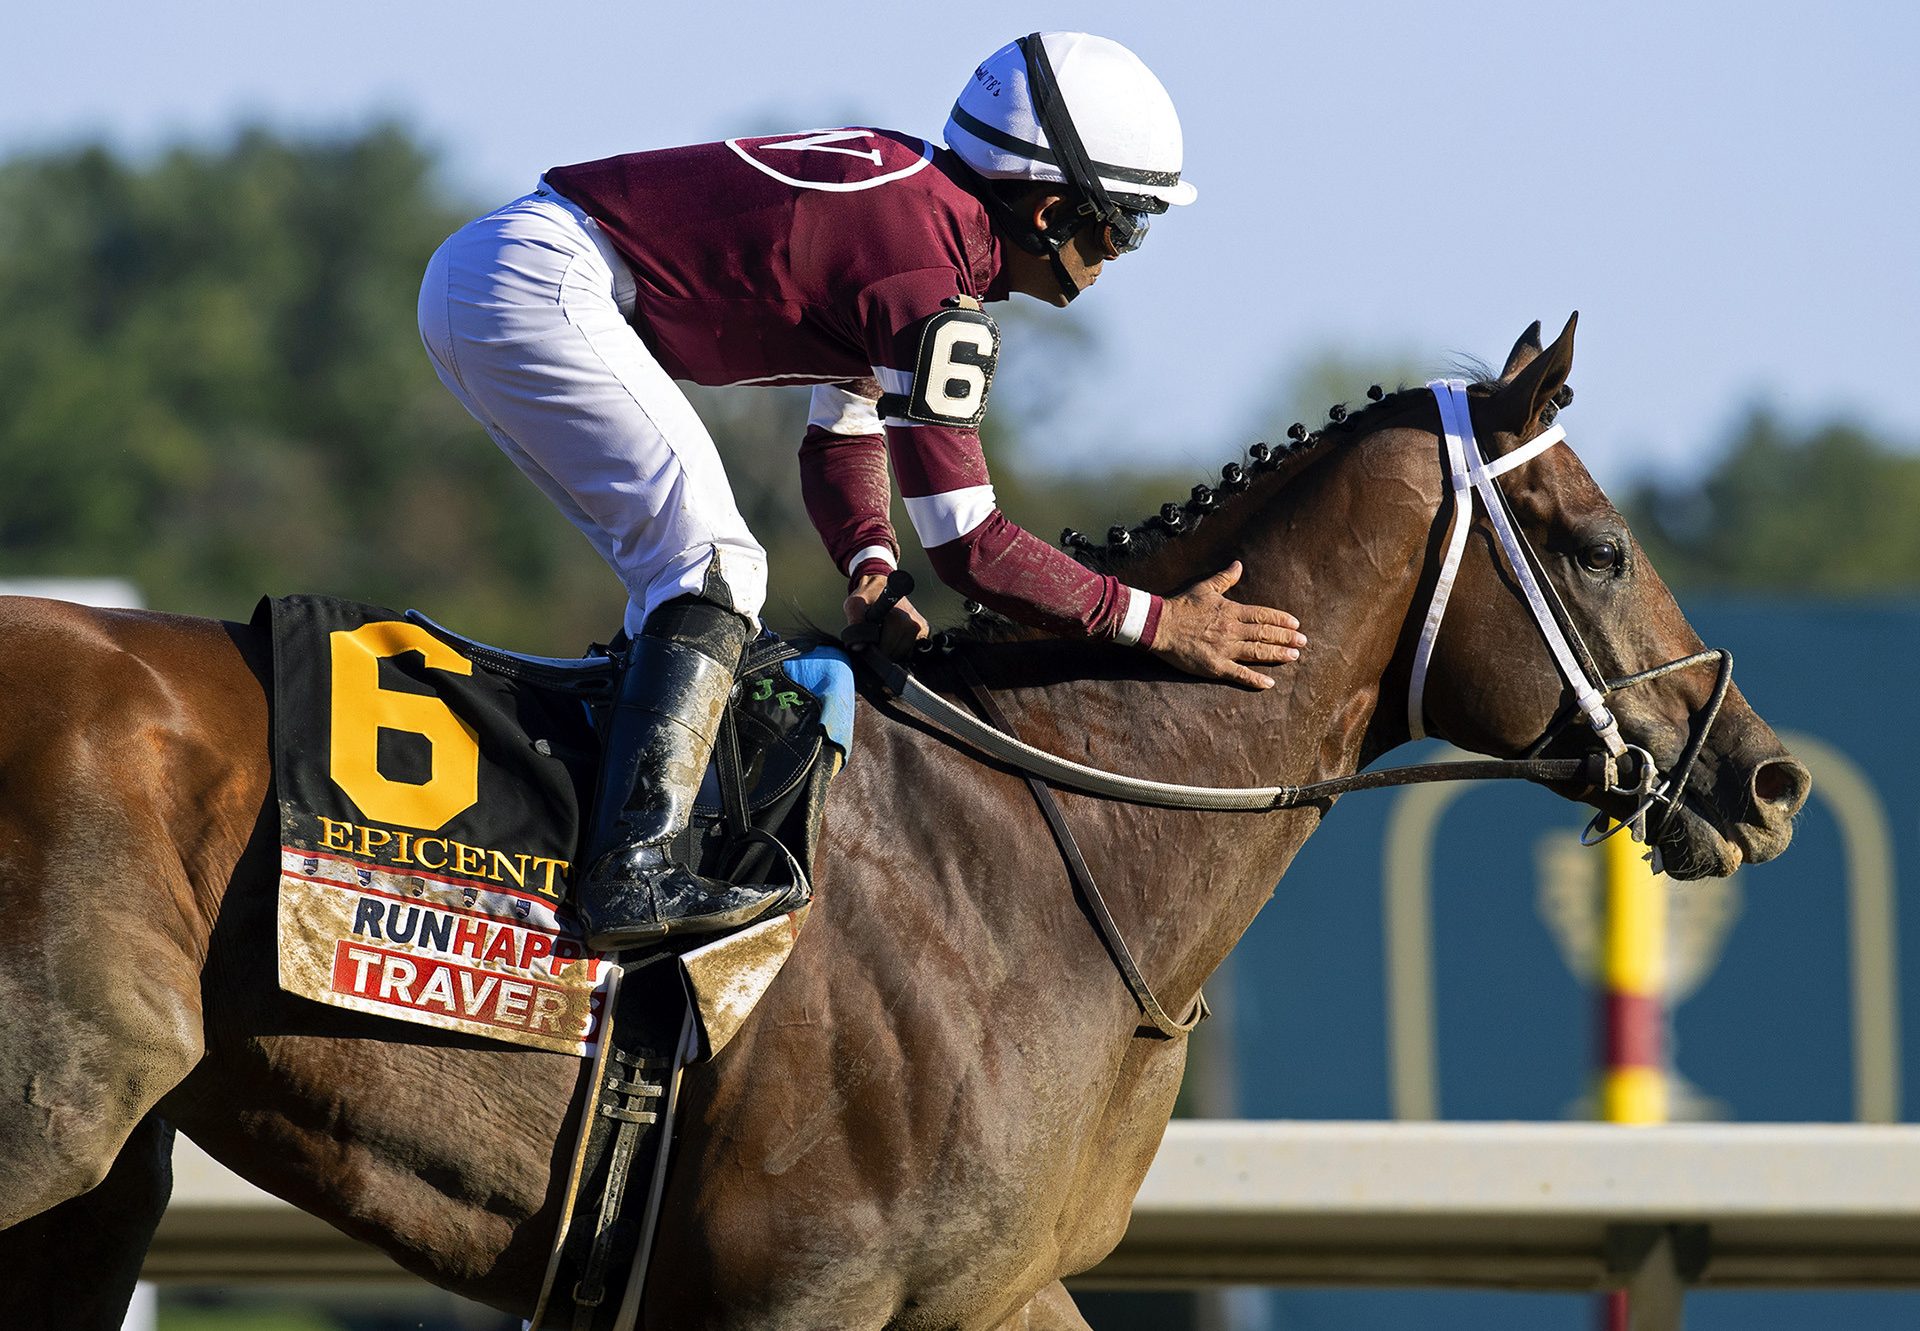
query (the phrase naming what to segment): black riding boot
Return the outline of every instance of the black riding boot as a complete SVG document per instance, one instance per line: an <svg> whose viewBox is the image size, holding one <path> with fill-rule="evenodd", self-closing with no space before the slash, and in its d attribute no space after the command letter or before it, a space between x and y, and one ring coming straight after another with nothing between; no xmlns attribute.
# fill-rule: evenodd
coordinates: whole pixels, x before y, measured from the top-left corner
<svg viewBox="0 0 1920 1331"><path fill-rule="evenodd" d="M734 884L700 876L670 858L672 842L687 826L751 627L743 616L704 600L685 596L658 608L631 647L609 728L595 824L605 828L617 817L617 842L594 862L575 889L575 901L592 949L614 951L650 943L670 934L717 934L752 922L787 899L789 888Z"/></svg>

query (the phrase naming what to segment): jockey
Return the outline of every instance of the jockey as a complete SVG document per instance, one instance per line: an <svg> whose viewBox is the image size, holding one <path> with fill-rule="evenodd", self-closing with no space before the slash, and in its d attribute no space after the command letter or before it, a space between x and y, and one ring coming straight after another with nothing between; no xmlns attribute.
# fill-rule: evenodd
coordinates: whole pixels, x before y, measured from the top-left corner
<svg viewBox="0 0 1920 1331"><path fill-rule="evenodd" d="M881 595L899 550L889 519L889 462L917 535L942 579L964 595L1032 627L1139 646L1192 673L1263 687L1274 681L1249 666L1295 660L1303 640L1291 615L1226 599L1238 566L1165 599L1096 573L1010 522L998 509L977 436L998 351L998 329L980 306L1019 291L1063 307L1145 238L1151 216L1196 197L1180 176L1183 140L1171 100L1144 63L1117 42L1081 33L1041 33L1007 44L974 70L945 127L945 148L893 131L858 126L637 153L548 170L536 191L461 229L433 255L420 295L420 329L439 376L507 454L590 540L630 593L625 626L632 640L609 738L597 826L619 825L619 843L594 860L574 892L591 946L604 950L741 926L787 903L785 890L705 879L673 861L669 847L686 825L743 648L754 632L766 590L767 556L740 516L714 443L676 384L815 384L800 466L805 508L850 586L846 616L857 623ZM882 645L897 655L927 633L925 621L903 600L882 626Z"/></svg>

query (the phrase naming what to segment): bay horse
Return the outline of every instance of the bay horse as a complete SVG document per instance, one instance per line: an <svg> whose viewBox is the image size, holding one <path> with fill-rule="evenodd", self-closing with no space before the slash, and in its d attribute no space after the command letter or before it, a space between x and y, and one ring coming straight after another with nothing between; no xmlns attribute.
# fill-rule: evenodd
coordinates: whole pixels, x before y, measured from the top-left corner
<svg viewBox="0 0 1920 1331"><path fill-rule="evenodd" d="M552 1237L583 1061L326 1008L279 992L271 952L278 824L269 771L268 646L247 626L14 598L0 610L0 1199L0 1301L8 1327L117 1327L167 1195L174 1124L240 1175L383 1250L428 1281L524 1317L536 1296ZM1186 1041L1142 1030L1139 1012L1083 912L1033 798L1019 776L868 696L828 811L813 917L758 1012L715 1061L691 1068L643 1322L650 1329L1085 1328L1061 1282L1112 1250L1168 1120L1182 1075ZM1301 611L1312 646L1263 693L1175 675L1139 652L990 632L959 648L1023 739L1093 765L1200 785L1300 783L1353 772L1408 739L1408 675L1451 512L1435 397L1406 389L1235 475L1229 494L1097 558L1134 585L1168 593L1240 559L1240 597ZM1260 814L1170 811L1063 793L1060 803L1141 964L1173 1013L1185 1009L1264 904L1326 805ZM1550 448L1500 480L1515 520L1601 670L1618 677L1700 651L1700 643L1640 548L1569 447ZM1471 751L1512 756L1549 731L1566 692L1479 511L1425 683L1425 729ZM1782 852L1811 782L1735 688L1712 715L1679 812L1659 835L1669 873L1723 874ZM1530 328L1498 377L1469 390L1474 427L1491 458L1513 451L1553 414L1572 361L1573 322L1547 349ZM1681 669L1612 698L1622 735L1670 769L1709 702L1712 671ZM918 668L949 692L953 675L938 657ZM1621 797L1560 789L1618 815Z"/></svg>

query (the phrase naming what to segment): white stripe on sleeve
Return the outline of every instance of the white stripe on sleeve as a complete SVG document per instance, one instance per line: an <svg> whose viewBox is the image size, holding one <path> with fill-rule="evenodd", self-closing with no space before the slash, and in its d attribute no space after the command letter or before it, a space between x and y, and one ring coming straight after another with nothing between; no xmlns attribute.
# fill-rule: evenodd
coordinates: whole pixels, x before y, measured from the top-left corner
<svg viewBox="0 0 1920 1331"><path fill-rule="evenodd" d="M881 429L881 423L873 400L833 385L818 385L812 390L808 424L837 435L854 436L877 434Z"/></svg>
<svg viewBox="0 0 1920 1331"><path fill-rule="evenodd" d="M929 549L962 537L976 528L994 512L997 503L993 486L985 484L958 489L920 498L905 498L904 503L922 546Z"/></svg>
<svg viewBox="0 0 1920 1331"><path fill-rule="evenodd" d="M1115 636L1115 641L1122 645L1134 645L1138 643L1145 628L1151 605L1151 594L1126 586L1127 606Z"/></svg>
<svg viewBox="0 0 1920 1331"><path fill-rule="evenodd" d="M871 545L857 551L849 558L843 571L850 577L858 566L869 559L878 559L884 562L890 569L897 568L897 563L891 551L885 545Z"/></svg>

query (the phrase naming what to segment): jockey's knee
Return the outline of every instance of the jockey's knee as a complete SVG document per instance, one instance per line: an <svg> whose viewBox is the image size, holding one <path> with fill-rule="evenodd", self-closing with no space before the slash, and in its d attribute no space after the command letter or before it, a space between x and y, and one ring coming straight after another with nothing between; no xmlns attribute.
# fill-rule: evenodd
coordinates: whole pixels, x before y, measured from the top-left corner
<svg viewBox="0 0 1920 1331"><path fill-rule="evenodd" d="M738 613L757 631L767 591L768 565L765 553L749 534L739 542L703 546L689 550L653 574L643 586L629 584L632 597L625 624L630 635L637 636L651 617L670 602L694 599Z"/></svg>

